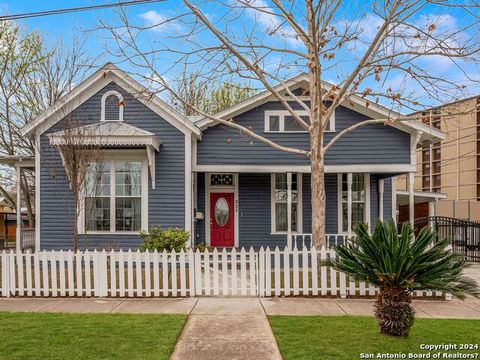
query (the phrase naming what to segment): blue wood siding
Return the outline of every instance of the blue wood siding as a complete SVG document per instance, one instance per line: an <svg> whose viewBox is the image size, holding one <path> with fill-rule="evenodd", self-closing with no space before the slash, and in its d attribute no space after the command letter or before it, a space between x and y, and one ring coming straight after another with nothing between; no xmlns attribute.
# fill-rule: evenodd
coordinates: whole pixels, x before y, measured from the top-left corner
<svg viewBox="0 0 480 360"><path fill-rule="evenodd" d="M159 137L162 143L160 150L156 155L156 190L151 189L151 180L149 175L149 226L174 227L185 227L185 167L184 134L170 124L128 93L112 82L76 109L69 115L75 124L84 125L95 123L100 120L101 110L101 97L106 91L113 90L119 91L125 99L124 122L154 133ZM72 196L59 153L55 147L50 146L47 133L58 131L65 127L66 118L58 123L41 136L40 203L41 208L40 217L41 249L66 249L72 247L72 222L74 218L74 210ZM140 242L138 235L116 234L93 234L81 235L80 243L83 248L136 248Z"/></svg>
<svg viewBox="0 0 480 360"><path fill-rule="evenodd" d="M392 127L378 124L361 127L351 132L340 139L329 151L326 156L326 164L331 165L362 164L408 164L410 160L410 135ZM197 152L198 165L213 165L217 164L242 165L252 164L257 165L309 165L309 160L304 157L279 151L264 143L251 139L247 139L236 131L224 125L217 125L204 130L202 140L198 143ZM307 133L264 133L264 116L265 110L272 110L283 109L278 102L269 102L237 116L234 120L238 123L248 127L254 131L280 144L291 147L307 149L309 142ZM368 118L366 116L345 107L339 107L336 111L336 132ZM325 133L325 141L330 140L336 133ZM294 107L298 108L298 104L294 103Z"/></svg>
<svg viewBox="0 0 480 360"><path fill-rule="evenodd" d="M197 191L196 195L197 207L197 211L204 213L204 219L206 215L205 210L205 173L197 173ZM205 219L201 220L195 220L195 244L205 243Z"/></svg>
<svg viewBox="0 0 480 360"><path fill-rule="evenodd" d="M390 177L384 179L384 220L391 219L392 217L392 181L395 181L395 178Z"/></svg>

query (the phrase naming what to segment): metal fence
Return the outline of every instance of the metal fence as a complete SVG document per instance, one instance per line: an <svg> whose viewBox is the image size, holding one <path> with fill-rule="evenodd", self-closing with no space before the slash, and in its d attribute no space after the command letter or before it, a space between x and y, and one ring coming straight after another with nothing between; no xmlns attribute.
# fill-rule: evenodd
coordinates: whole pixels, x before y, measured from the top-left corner
<svg viewBox="0 0 480 360"><path fill-rule="evenodd" d="M429 217L416 219L414 225L417 231L426 226L430 226L437 233L437 239L449 238L451 241L452 247L455 252L461 255L468 261L480 262L480 222L467 221L448 217L435 216L433 217Z"/></svg>

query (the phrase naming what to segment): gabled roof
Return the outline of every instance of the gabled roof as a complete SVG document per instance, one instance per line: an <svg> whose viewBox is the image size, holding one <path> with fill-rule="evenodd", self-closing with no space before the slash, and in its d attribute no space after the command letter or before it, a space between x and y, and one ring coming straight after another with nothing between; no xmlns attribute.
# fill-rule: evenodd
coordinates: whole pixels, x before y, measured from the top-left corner
<svg viewBox="0 0 480 360"><path fill-rule="evenodd" d="M146 146L151 146L158 151L160 145L160 141L155 134L120 121L104 121L102 122L83 126L76 128L69 135L64 131L59 131L48 135L51 145L67 145L70 136L74 142L78 140L78 145L98 145L111 146L126 145L133 146L137 145Z"/></svg>
<svg viewBox="0 0 480 360"><path fill-rule="evenodd" d="M388 108L364 99L357 95L353 95L345 102L341 105L373 118L386 118L393 119L401 117L403 115ZM238 104L214 115L224 119L230 119L269 101L275 101L276 99L269 90L265 90L243 101ZM389 125L408 133L413 134L419 131L423 132L420 142L427 141L438 141L445 138L445 134L439 130L417 121L399 121L390 123ZM274 86L277 91L288 88L293 88L310 83L308 74L302 73ZM194 123L203 130L217 124L213 119L204 118ZM323 82L323 85L328 92L335 86L327 82Z"/></svg>
<svg viewBox="0 0 480 360"><path fill-rule="evenodd" d="M71 112L112 81L130 93L135 95L136 99L141 102L182 132L186 134L192 133L199 137L201 136L200 130L190 121L157 96L151 93L148 89L111 63L107 63L95 72L36 118L21 129L22 136L31 136L34 134L41 134L59 121L66 115Z"/></svg>

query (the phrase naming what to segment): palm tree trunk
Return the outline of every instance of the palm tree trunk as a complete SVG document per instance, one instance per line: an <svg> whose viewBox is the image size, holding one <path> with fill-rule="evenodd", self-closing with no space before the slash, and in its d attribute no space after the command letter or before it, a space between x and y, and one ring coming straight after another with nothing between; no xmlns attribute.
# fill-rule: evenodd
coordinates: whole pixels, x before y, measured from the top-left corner
<svg viewBox="0 0 480 360"><path fill-rule="evenodd" d="M381 287L376 299L375 306L375 315L379 327L380 333L387 335L407 337L410 329L413 324L415 313L411 303L411 296L405 289L396 287Z"/></svg>

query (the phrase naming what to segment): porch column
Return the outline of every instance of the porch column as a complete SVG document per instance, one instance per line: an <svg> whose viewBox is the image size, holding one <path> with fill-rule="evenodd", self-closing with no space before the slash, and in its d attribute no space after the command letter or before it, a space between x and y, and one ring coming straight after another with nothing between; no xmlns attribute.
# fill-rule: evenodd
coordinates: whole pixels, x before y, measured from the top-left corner
<svg viewBox="0 0 480 360"><path fill-rule="evenodd" d="M429 212L428 215L430 218L430 226L433 230L434 226L434 222L433 217L436 216L436 204L437 200L435 197L435 200L428 203L429 208Z"/></svg>
<svg viewBox="0 0 480 360"><path fill-rule="evenodd" d="M407 177L407 181L409 200L409 221L412 226L414 223L414 174L413 172L409 172Z"/></svg>
<svg viewBox="0 0 480 360"><path fill-rule="evenodd" d="M383 211L384 199L384 179L379 179L378 183L379 201L379 215L378 217L382 222L384 217Z"/></svg>
<svg viewBox="0 0 480 360"><path fill-rule="evenodd" d="M291 192L292 184L292 173L288 171L287 176L287 247L292 250L292 234L291 225L292 221L291 217L292 201L292 190Z"/></svg>
<svg viewBox="0 0 480 360"><path fill-rule="evenodd" d="M22 230L21 232L22 225L21 202L21 168L18 164L16 167L16 192L17 190L16 199L16 252L19 253L21 252L21 238Z"/></svg>
<svg viewBox="0 0 480 360"><path fill-rule="evenodd" d="M348 173L347 176L347 227L348 237L350 240L352 233L352 187L353 177L352 173Z"/></svg>
<svg viewBox="0 0 480 360"><path fill-rule="evenodd" d="M428 204L429 208L429 212L428 216L430 217L435 216L435 201L430 201Z"/></svg>

